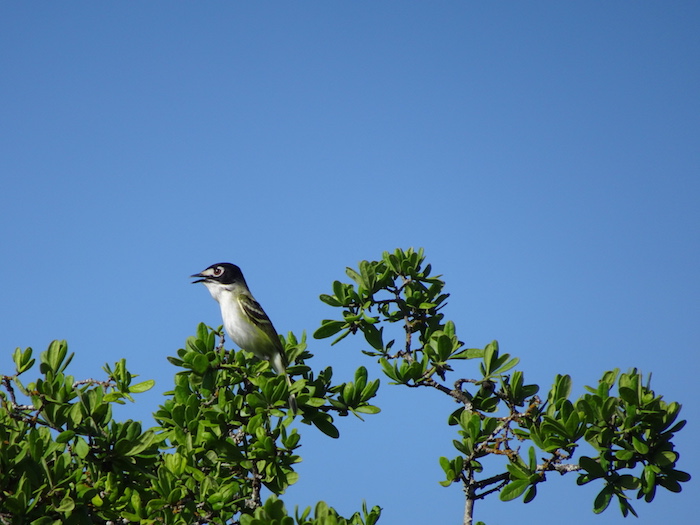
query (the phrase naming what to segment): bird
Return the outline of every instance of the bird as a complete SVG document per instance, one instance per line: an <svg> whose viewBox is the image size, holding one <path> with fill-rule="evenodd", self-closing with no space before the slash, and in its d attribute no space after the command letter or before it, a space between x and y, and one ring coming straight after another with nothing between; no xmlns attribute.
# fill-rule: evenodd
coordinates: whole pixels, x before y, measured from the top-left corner
<svg viewBox="0 0 700 525"><path fill-rule="evenodd" d="M214 299L219 303L224 327L231 340L240 348L251 352L260 359L268 360L277 373L286 377L287 383L291 388L291 381L286 369L286 358L281 341L270 319L251 293L240 268L233 263L215 263L199 273L190 276L197 279L192 284L200 283L204 284ZM293 413L297 412L296 397L290 393L289 406Z"/></svg>

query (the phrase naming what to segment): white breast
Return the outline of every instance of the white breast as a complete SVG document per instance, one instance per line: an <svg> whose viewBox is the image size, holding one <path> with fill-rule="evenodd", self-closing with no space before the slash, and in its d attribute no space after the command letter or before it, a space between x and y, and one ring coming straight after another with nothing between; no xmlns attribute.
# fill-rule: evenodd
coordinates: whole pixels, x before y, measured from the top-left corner
<svg viewBox="0 0 700 525"><path fill-rule="evenodd" d="M254 344L255 342L256 328L246 321L238 302L230 295L226 294L223 300L219 301L224 327L229 336L238 347L255 352Z"/></svg>

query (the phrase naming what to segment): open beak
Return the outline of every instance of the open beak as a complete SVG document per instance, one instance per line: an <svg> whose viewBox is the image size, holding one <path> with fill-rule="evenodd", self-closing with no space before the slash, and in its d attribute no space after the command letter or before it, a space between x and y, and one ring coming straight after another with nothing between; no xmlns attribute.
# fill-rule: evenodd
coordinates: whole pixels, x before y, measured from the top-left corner
<svg viewBox="0 0 700 525"><path fill-rule="evenodd" d="M197 273L199 274L194 274L189 277L194 278L200 278L196 280L191 284L201 283L207 280L207 276L201 273Z"/></svg>

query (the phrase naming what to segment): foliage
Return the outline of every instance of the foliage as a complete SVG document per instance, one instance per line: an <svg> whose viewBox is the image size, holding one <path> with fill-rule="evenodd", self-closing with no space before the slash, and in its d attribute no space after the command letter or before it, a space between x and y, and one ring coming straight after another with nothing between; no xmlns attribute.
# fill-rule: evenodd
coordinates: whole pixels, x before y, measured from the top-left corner
<svg viewBox="0 0 700 525"><path fill-rule="evenodd" d="M107 379L78 381L65 373L72 358L64 341L54 341L40 357L40 377L25 386L19 378L35 366L32 349L14 351L15 375L2 377L0 417L0 523L158 523L162 524L223 523L337 524L372 525L380 517L378 506L346 519L320 501L312 514L309 508L292 518L277 496L299 478L294 470L302 440L285 405L290 391L285 379L270 372L269 364L245 352L228 352L215 344L218 333L200 324L196 334L170 361L179 368L172 393L155 414L159 427L145 430L135 421L116 422L112 417L111 404L132 400L132 395L153 387L153 380L135 383L123 360L105 369ZM305 363L309 357L304 339L298 341L291 333L285 341L291 375L298 377L292 387L302 410L301 421L315 426L329 436L338 437L333 415L379 412L367 403L379 386L378 380L369 381L364 367L356 372L354 382L333 384L330 368L315 375ZM261 493L263 486L273 494L263 503ZM18 394L27 398L25 405L18 400Z"/></svg>
<svg viewBox="0 0 700 525"><path fill-rule="evenodd" d="M33 524L65 523L222 524L374 525L381 509L365 507L346 519L324 502L290 515L279 496L299 478L295 470L302 441L296 422L309 425L337 439L336 416L376 414L380 410L370 403L380 385L363 366L356 371L352 382L334 383L332 369L312 371L305 338L283 337L292 385L247 351L226 352L220 326L216 331L202 324L170 361L177 369L173 388L154 415L157 426L145 430L139 421L114 421L111 407L153 387L153 381L135 382L124 360L103 368L107 378L76 380L66 372L72 358L65 341L53 341L39 359L39 377L25 384L26 376L37 365L31 348L14 351L15 374L0 377L0 523ZM474 502L496 492L502 500L532 500L548 472L576 473L578 484L597 483L603 485L593 504L594 512L603 512L615 498L623 514L634 513L631 497L652 501L659 487L678 493L691 476L675 468L679 458L671 439L686 423L678 420L681 405L662 400L636 370L605 372L598 384L578 399L571 399L572 381L568 375L558 375L544 400L538 396L539 386L526 383L517 359L501 351L495 341L480 349L466 347L458 338L454 322L445 320L442 311L447 299L443 281L424 262L423 252L410 250L385 253L380 261L361 261L357 270L347 268L351 283L333 282L333 294L322 295L320 300L342 311L338 319L325 320L313 336L320 339L362 333L370 348L363 352L374 359L392 383L413 388L436 388L459 406L445 415L447 423L455 427L454 456L438 458L445 475L442 485L461 484L466 494L465 523L471 524ZM478 364L476 377L464 378L455 369L466 361ZM291 414L286 404L290 393L295 394L300 413Z"/></svg>
<svg viewBox="0 0 700 525"><path fill-rule="evenodd" d="M379 261L361 261L357 269L347 268L346 272L352 283L334 281L332 294L320 295L322 301L341 310L340 319L324 320L313 336L320 339L335 336L333 344L351 334L362 333L371 349L363 352L377 359L382 371L393 383L413 388L427 387L439 390L461 406L447 416L447 423L456 427L458 439L453 441L458 456L438 458L445 475L444 487L460 481L466 493L467 522L471 522L474 501L498 492L502 501L522 497L526 503L536 497L538 484L546 480L546 472L578 472L578 483L602 482L602 489L594 501L593 510L598 513L606 509L615 496L623 515L636 514L630 502L630 492L636 492L636 498L651 502L659 486L676 493L691 476L675 468L679 457L671 440L686 422L676 421L681 407L677 402L668 403L655 393L637 370L621 374L616 370L604 373L596 388L587 387L589 393L575 400L570 399L572 382L569 375L558 375L544 402L538 395L539 386L525 383L523 372L514 369L519 360L501 352L495 340L483 349L468 348L458 339L454 323L445 320L442 311L448 295L439 276L431 276L431 265L424 265L423 250L385 252ZM465 360L476 360L480 374L475 378L463 378L454 373L454 366ZM484 475L486 458L501 458L505 465L500 471ZM580 455L576 464L571 462L584 442L593 452L591 456ZM385 335L398 322L401 328L393 339Z"/></svg>

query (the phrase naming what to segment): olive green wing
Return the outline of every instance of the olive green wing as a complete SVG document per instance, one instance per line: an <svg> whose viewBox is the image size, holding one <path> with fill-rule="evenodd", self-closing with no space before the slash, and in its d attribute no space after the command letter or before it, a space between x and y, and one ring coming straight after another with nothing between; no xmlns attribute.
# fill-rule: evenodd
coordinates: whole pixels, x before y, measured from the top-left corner
<svg viewBox="0 0 700 525"><path fill-rule="evenodd" d="M287 361L283 346L277 333L269 318L261 306L252 296L245 294L238 295L239 304L244 313L253 323L267 338L271 343L272 354L266 356L270 361L277 373L284 375L289 386L293 386L291 380L286 370ZM294 394L289 394L289 407L294 415L298 412L297 402Z"/></svg>
<svg viewBox="0 0 700 525"><path fill-rule="evenodd" d="M275 350L283 354L283 348L278 335L271 321L261 306L252 296L245 294L240 294L238 297L239 304L245 315L267 336Z"/></svg>

